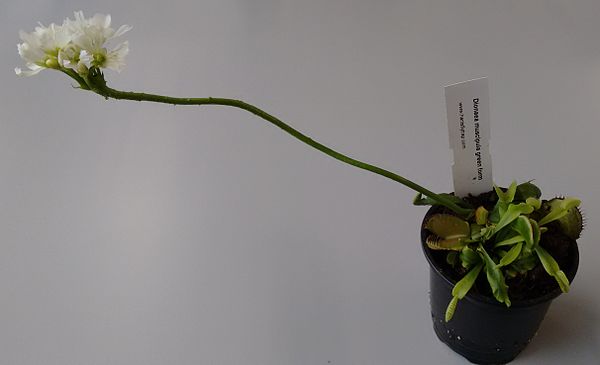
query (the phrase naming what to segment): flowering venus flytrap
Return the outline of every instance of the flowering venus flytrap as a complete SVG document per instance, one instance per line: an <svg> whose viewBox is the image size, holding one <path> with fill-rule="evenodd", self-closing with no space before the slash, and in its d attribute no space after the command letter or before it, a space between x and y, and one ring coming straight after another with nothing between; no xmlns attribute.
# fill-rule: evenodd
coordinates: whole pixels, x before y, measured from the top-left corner
<svg viewBox="0 0 600 365"><path fill-rule="evenodd" d="M495 298L507 306L511 305L506 280L525 275L535 267L541 267L556 280L562 291L569 291L569 281L549 252L543 248L543 233L557 231L574 239L578 238L582 227L582 217L577 207L581 202L574 198L557 198L550 201L540 201L541 193L537 187L529 182L518 185L514 183L507 189L496 188L488 206L475 206L470 199L462 199L452 194L437 194L406 178L387 170L350 157L320 143L300 132L281 120L257 107L240 100L210 97L198 98L175 97L137 92L121 91L108 87L102 69L123 70L129 49L127 40L110 47L113 41L129 31L132 27L124 25L115 30L111 25L111 15L96 14L89 19L80 11L74 13L74 19L65 19L62 24L39 25L32 33L20 32L22 43L18 44L18 51L28 70L14 69L17 75L32 76L45 69L53 69L64 73L76 81L80 89L93 92L105 98L153 102L180 105L218 105L239 108L253 114L278 127L295 138L341 162L372 172L402 184L418 193L413 203L417 205L439 205L448 209L430 218L423 228L430 232L425 243L430 250L448 250L447 262L454 266L462 266L463 275L454 288L446 316L447 321L451 319L458 303L476 282L481 273L485 273Z"/></svg>

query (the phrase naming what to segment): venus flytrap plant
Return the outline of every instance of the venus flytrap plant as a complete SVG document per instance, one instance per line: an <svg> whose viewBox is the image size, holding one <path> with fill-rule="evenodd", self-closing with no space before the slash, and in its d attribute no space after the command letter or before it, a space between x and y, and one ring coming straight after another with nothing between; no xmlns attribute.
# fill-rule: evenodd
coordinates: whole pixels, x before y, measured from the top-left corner
<svg viewBox="0 0 600 365"><path fill-rule="evenodd" d="M563 291L569 291L569 282L556 261L543 246L542 234L553 227L573 239L578 238L582 228L583 219L577 207L580 203L576 198L557 198L548 202L540 200L541 194L540 189L530 182L518 185L514 182L506 191L495 186L496 200L494 206L473 206L472 200L460 198L451 194L437 194L406 178L390 171L347 156L312 139L276 117L255 106L240 100L210 97L198 98L173 97L146 93L121 91L108 87L102 69L123 70L129 49L127 40L111 48L107 45L130 30L130 26L123 25L116 30L112 28L110 15L97 14L87 19L82 12L74 12L74 19L65 19L61 26L53 23L46 27L41 24L31 33L19 32L23 43L18 44L18 51L28 69L14 68L17 75L32 76L45 69L57 70L67 75L76 82L80 89L93 92L107 99L142 101L179 105L218 105L242 109L278 127L295 138L337 160L382 176L402 184L418 193L413 202L416 205L438 205L447 208L448 212L432 215L423 227L431 233L424 242L431 250L448 250L446 261L464 273L455 286L446 313L446 322L451 319L459 303L476 284L478 278L484 271L493 296L500 302L510 307L511 303L508 292L507 279L525 275L541 264L546 272L554 278Z"/></svg>
<svg viewBox="0 0 600 365"><path fill-rule="evenodd" d="M547 227L541 227L556 221L555 227L574 239L578 238L582 229L580 212L577 208L581 202L574 198L557 198L545 203L539 200L540 194L539 189L530 182L518 185L514 181L507 190L495 187L497 199L491 214L482 205L475 210L474 219L466 220L450 214L442 213L435 214L427 219L423 227L431 233L424 242L433 250L449 250L447 262L452 265L457 265L459 261L463 268L469 270L456 284L446 311L446 321L451 320L459 302L474 285L479 274L484 271L493 296L500 302L510 308L511 302L508 292L507 279L525 275L540 264L548 274L553 277L563 292L569 292L569 282L556 261L541 244L542 233L547 231ZM462 251L458 256L456 250Z"/></svg>

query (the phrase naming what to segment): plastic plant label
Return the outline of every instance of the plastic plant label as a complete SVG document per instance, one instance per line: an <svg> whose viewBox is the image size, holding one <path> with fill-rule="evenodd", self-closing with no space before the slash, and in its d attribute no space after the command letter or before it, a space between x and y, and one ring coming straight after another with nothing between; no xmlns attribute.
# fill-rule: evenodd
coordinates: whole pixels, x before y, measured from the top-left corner
<svg viewBox="0 0 600 365"><path fill-rule="evenodd" d="M449 138L450 147L453 151L454 163L452 168L455 194L460 197L464 197L470 194L475 195L491 191L493 186L491 157L489 151L490 131L489 108L489 92L488 79L484 77L451 85L445 87L445 91Z"/></svg>

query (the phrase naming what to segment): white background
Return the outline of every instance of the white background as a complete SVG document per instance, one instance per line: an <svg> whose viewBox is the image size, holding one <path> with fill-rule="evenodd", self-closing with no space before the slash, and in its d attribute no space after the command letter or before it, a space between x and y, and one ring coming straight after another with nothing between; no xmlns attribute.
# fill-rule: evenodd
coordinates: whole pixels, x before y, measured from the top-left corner
<svg viewBox="0 0 600 365"><path fill-rule="evenodd" d="M37 23L61 22L74 11L112 13L114 25L131 24L129 65L123 73L106 72L109 85L119 89L162 93L177 96L215 96L239 98L262 107L330 147L412 178L435 191L451 191L451 153L448 148L443 85L488 75L490 84L494 176L497 184L534 179L548 197L563 194L582 198L588 225L580 242L581 266L571 292L555 300L537 336L514 364L596 364L600 355L599 233L600 201L600 1L398 1L248 0L133 2L110 0L96 1L2 0L0 7L0 364L460 364L466 361L435 339L429 315L428 268L418 242L419 223L426 209L410 206L415 193L390 180L342 164L306 146L248 113L225 107L181 107L104 100L97 95L75 89L64 75L47 70L32 78L16 78L12 68L23 65L16 52L19 28L30 32Z"/></svg>

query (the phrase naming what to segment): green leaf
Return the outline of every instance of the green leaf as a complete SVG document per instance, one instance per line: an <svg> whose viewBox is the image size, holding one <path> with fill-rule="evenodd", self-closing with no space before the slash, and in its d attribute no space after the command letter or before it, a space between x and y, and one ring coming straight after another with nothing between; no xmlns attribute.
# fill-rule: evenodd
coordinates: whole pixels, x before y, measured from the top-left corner
<svg viewBox="0 0 600 365"><path fill-rule="evenodd" d="M479 244L478 251L485 263L486 275L494 296L499 302L505 303L508 308L511 304L508 294L508 288L505 282L504 277L501 271L482 246Z"/></svg>
<svg viewBox="0 0 600 365"><path fill-rule="evenodd" d="M494 186L494 188L498 197L499 198L494 207L488 218L492 223L497 223L500 219L505 213L509 205L514 199L515 194L516 190L516 182L513 182L505 193L499 186Z"/></svg>
<svg viewBox="0 0 600 365"><path fill-rule="evenodd" d="M520 201L525 201L529 198L533 198L538 199L541 197L541 190L537 186L530 182L526 182L518 185L515 194L515 200Z"/></svg>
<svg viewBox="0 0 600 365"><path fill-rule="evenodd" d="M549 275L553 276L559 285L562 292L568 292L570 288L568 279L562 270L560 270L558 263L554 259L545 249L538 245L534 248L544 268Z"/></svg>
<svg viewBox="0 0 600 365"><path fill-rule="evenodd" d="M504 229L498 232L493 232L495 233L494 238L494 242L500 242L504 240L508 239L514 236L515 236L515 232L513 230L509 229ZM493 226L489 227L493 230Z"/></svg>
<svg viewBox="0 0 600 365"><path fill-rule="evenodd" d="M458 303L458 297L453 297L447 307L445 314L445 321L448 322L452 319Z"/></svg>
<svg viewBox="0 0 600 365"><path fill-rule="evenodd" d="M533 249L534 243L534 234L532 226L530 221L527 217L523 216L518 216L516 220L512 223L511 228L524 238L524 240L528 249Z"/></svg>
<svg viewBox="0 0 600 365"><path fill-rule="evenodd" d="M451 320L455 312L458 302L458 300L464 298L468 292L474 284L481 270L484 265L481 261L477 266L472 269L458 282L457 282L452 291L453 298L448 305L445 314L445 321L448 322Z"/></svg>
<svg viewBox="0 0 600 365"><path fill-rule="evenodd" d="M470 234L471 240L478 240L482 235L482 229L486 228L485 227L481 225L475 224L470 224Z"/></svg>
<svg viewBox="0 0 600 365"><path fill-rule="evenodd" d="M466 244L466 242L463 242L463 238L457 237L446 239L440 237L435 235L431 235L426 238L426 244L430 249L435 250L449 250L460 251Z"/></svg>
<svg viewBox="0 0 600 365"><path fill-rule="evenodd" d="M482 262L481 257L472 249L468 246L465 246L462 250L459 257L461 261L463 267L466 268L472 267L472 266Z"/></svg>
<svg viewBox="0 0 600 365"><path fill-rule="evenodd" d="M520 242L519 243L513 246L501 259L498 265L496 266L501 267L507 266L517 259L521 252L523 244L524 243Z"/></svg>
<svg viewBox="0 0 600 365"><path fill-rule="evenodd" d="M541 231L539 226L537 222L534 220L530 218L530 223L532 227L533 235L533 247L537 246L539 244L541 236Z"/></svg>
<svg viewBox="0 0 600 365"><path fill-rule="evenodd" d="M483 262L481 262L467 273L461 280L457 282L452 291L452 295L460 299L464 298L464 297L472 287L476 280L480 272L484 265Z"/></svg>
<svg viewBox="0 0 600 365"><path fill-rule="evenodd" d="M524 253L522 252L521 258L513 262L509 267L522 274L523 274L533 269L536 265L538 261L537 257L530 253L531 254Z"/></svg>
<svg viewBox="0 0 600 365"><path fill-rule="evenodd" d="M489 212L482 206L481 206L476 209L475 214L475 218L476 224L483 226L487 223L487 220Z"/></svg>
<svg viewBox="0 0 600 365"><path fill-rule="evenodd" d="M557 281L562 292L566 293L569 292L570 288L570 284L568 278L567 278L565 273L561 270L560 270L556 272L555 278Z"/></svg>
<svg viewBox="0 0 600 365"><path fill-rule="evenodd" d="M524 203L517 204L510 204L507 209L505 213L501 216L499 221L495 227L495 232L497 232L514 221L518 217L522 214L529 214L534 211L532 207Z"/></svg>
<svg viewBox="0 0 600 365"><path fill-rule="evenodd" d="M503 192L501 188L494 186L494 188L498 197L500 201L502 201L506 203L510 203L514 200L515 194L517 190L517 186L516 181L513 181L509 187L506 192Z"/></svg>
<svg viewBox="0 0 600 365"><path fill-rule="evenodd" d="M561 218L567 214L570 209L574 209L581 204L581 200L574 198L566 198L562 199L554 199L548 203L550 206L550 212L543 218L537 223L542 226L553 221Z"/></svg>
<svg viewBox="0 0 600 365"><path fill-rule="evenodd" d="M536 198L530 197L525 200L526 204L530 205L531 206L536 210L540 209L541 207L542 202L538 199Z"/></svg>
<svg viewBox="0 0 600 365"><path fill-rule="evenodd" d="M568 237L576 241L580 236L584 226L584 221L583 216L581 212L578 207L573 207L569 209L565 215L555 221L560 229L560 231Z"/></svg>
<svg viewBox="0 0 600 365"><path fill-rule="evenodd" d="M500 219L500 217L506 210L508 206L508 203L506 203L500 200L498 200L495 205L493 209L490 213L488 217L488 220L493 223L497 223Z"/></svg>
<svg viewBox="0 0 600 365"><path fill-rule="evenodd" d="M493 226L489 227L487 227L483 229L482 228L481 234L482 232L482 239L479 240L482 242L484 242L490 240L493 235L497 233L496 232Z"/></svg>
<svg viewBox="0 0 600 365"><path fill-rule="evenodd" d="M435 214L430 217L425 224L425 228L436 235L444 239L464 238L470 236L470 227L468 222L456 216L448 214Z"/></svg>
<svg viewBox="0 0 600 365"><path fill-rule="evenodd" d="M501 204L505 204L500 201L498 201L488 216L488 220L492 223L496 223L499 221L500 217L500 209L499 205ZM503 208L506 209L506 207Z"/></svg>
<svg viewBox="0 0 600 365"><path fill-rule="evenodd" d="M516 243L523 242L525 239L520 235L515 235L515 236L508 238L505 239L499 242L495 243L494 248L498 248L498 247L514 245Z"/></svg>

